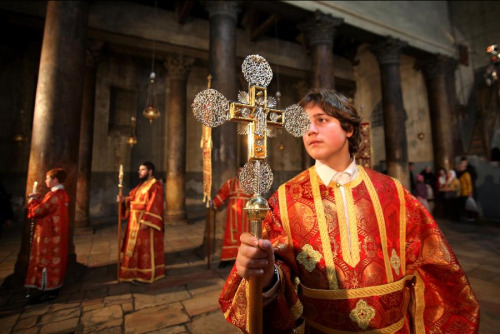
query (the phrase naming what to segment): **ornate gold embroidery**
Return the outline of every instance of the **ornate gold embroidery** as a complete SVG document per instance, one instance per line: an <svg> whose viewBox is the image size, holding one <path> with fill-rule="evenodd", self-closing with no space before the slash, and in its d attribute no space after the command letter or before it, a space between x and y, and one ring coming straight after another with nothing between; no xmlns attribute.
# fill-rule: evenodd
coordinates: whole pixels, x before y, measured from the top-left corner
<svg viewBox="0 0 500 334"><path fill-rule="evenodd" d="M390 261L393 268L396 274L399 275L399 270L401 265L401 261L395 249L393 249L391 255Z"/></svg>
<svg viewBox="0 0 500 334"><path fill-rule="evenodd" d="M320 260L321 259L321 255L318 251L314 250L312 246L308 244L307 244L302 248L303 250L297 256L297 261L303 265L307 271L311 272L315 269L316 265Z"/></svg>
<svg viewBox="0 0 500 334"><path fill-rule="evenodd" d="M356 306L350 313L350 319L358 325L361 329L365 330L369 327L369 323L375 316L375 309L367 304L365 300L362 299L357 302Z"/></svg>

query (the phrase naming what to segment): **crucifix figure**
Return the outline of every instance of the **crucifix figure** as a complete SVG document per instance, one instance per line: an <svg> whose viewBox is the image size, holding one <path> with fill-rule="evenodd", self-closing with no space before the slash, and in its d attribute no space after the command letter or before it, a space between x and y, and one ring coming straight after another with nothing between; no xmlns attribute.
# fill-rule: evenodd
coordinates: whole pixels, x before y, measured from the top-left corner
<svg viewBox="0 0 500 334"><path fill-rule="evenodd" d="M239 102L230 102L220 93L213 89L207 89L197 94L192 105L194 114L198 121L209 127L215 127L227 121L239 122L239 133L247 135L249 144L249 160L245 165L240 175L240 182L246 192L253 195L247 204L245 209L250 220L252 233L258 238L262 238L262 221L269 210L268 203L260 194L268 192L272 184L273 178L271 169L267 163L267 137L273 135L273 128L284 128L293 135L297 137L303 136L309 130L309 118L303 109L297 105L290 106L284 110L275 109L277 100L267 95L267 87L272 79L273 74L269 63L259 55L248 55L241 66L245 78L249 84L249 92L240 92L238 96ZM262 332L262 283L259 277L251 277L249 281L248 304L249 329L252 334Z"/></svg>

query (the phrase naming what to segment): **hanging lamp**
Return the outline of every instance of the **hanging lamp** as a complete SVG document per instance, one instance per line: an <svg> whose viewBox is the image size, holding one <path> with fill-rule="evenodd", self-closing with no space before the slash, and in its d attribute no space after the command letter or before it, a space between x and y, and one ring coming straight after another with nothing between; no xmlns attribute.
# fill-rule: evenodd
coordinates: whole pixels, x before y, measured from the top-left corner
<svg viewBox="0 0 500 334"><path fill-rule="evenodd" d="M127 138L127 142L130 146L132 148L136 143L137 145L136 127L136 119L135 117L131 117L131 135Z"/></svg>
<svg viewBox="0 0 500 334"><path fill-rule="evenodd" d="M161 116L158 106L156 92L156 75L154 70L155 56L155 41L156 39L155 32L157 16L156 14L157 8L157 3L155 0L153 31L153 40L152 61L152 65L151 72L149 78L146 106L142 113L149 121L152 125L152 121Z"/></svg>

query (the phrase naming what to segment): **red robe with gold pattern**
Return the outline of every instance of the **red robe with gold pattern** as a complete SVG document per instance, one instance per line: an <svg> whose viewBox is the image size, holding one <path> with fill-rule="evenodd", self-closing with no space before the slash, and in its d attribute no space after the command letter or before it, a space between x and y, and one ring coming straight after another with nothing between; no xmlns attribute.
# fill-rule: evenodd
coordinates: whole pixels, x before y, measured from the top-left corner
<svg viewBox="0 0 500 334"><path fill-rule="evenodd" d="M41 202L35 198L28 204L28 219L35 219L35 229L32 240L28 270L24 285L29 288L36 288L40 290L52 290L60 288L63 284L67 266L69 225L68 206L69 200L67 192L63 189L57 189L57 190L46 193Z"/></svg>
<svg viewBox="0 0 500 334"><path fill-rule="evenodd" d="M345 192L345 204L339 186L332 182L328 187L322 183L313 167L281 186L269 201L271 212L264 221L264 236L270 239L275 247L279 244L286 245L283 256L276 256L276 263L280 278L276 297L267 303L264 309L264 333L302 333L354 333L358 332L385 333L477 333L479 320L479 307L467 278L446 240L430 214L397 180L358 165L359 174L354 180L342 186ZM238 276L233 267L220 296L219 302L227 320L247 332L247 298L245 293L247 281Z"/></svg>
<svg viewBox="0 0 500 334"><path fill-rule="evenodd" d="M164 249L163 236L164 232L163 219L164 202L163 185L153 177L143 182L130 191L125 203L123 218L129 218L122 249L123 255L120 270L120 281L130 281L134 280L149 283L164 277Z"/></svg>
<svg viewBox="0 0 500 334"><path fill-rule="evenodd" d="M222 206L227 199L229 199L228 203L223 243L220 259L222 261L234 260L238 252L238 248L240 244L240 235L244 232L249 232L250 228L249 221L246 213L243 211L250 197L242 188L238 177L233 177L227 181L221 188L213 200L214 206L214 210Z"/></svg>

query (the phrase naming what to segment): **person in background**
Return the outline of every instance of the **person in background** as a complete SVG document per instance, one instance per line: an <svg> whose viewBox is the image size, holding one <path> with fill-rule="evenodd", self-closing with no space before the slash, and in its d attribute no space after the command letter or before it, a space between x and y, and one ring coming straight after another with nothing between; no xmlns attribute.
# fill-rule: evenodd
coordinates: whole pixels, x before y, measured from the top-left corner
<svg viewBox="0 0 500 334"><path fill-rule="evenodd" d="M424 183L426 184L427 192L427 200L429 204L430 209L433 210L434 206L434 198L435 188L434 190L435 184L435 175L432 170L432 166L428 165L419 173L424 177Z"/></svg>
<svg viewBox="0 0 500 334"><path fill-rule="evenodd" d="M49 190L41 200L38 193L28 194L28 219L34 219L34 229L31 241L30 255L25 285L28 289L37 289L38 293L29 296L28 303L37 304L53 300L57 297L64 281L67 266L68 248L69 219L68 210L69 198L63 184L67 175L63 168L50 169L46 174L45 184Z"/></svg>
<svg viewBox="0 0 500 334"><path fill-rule="evenodd" d="M413 196L414 195L415 197L416 193L416 179L414 173L414 164L413 162L409 162L409 166L410 182L410 190Z"/></svg>
<svg viewBox="0 0 500 334"><path fill-rule="evenodd" d="M467 160L462 160L459 165L458 170L458 177L460 184L460 195L458 201L459 210L462 216L465 216L468 221L474 221L477 216L477 206L473 198L473 190L474 188L472 178L470 174L467 169L468 165ZM467 201L471 201L474 203L475 211L467 209L468 204Z"/></svg>
<svg viewBox="0 0 500 334"><path fill-rule="evenodd" d="M430 212L429 205L427 199L428 193L426 185L424 182L424 178L422 174L417 175L416 193L416 197L429 212Z"/></svg>
<svg viewBox="0 0 500 334"><path fill-rule="evenodd" d="M220 258L219 268L224 268L229 264L233 263L236 257L240 243L240 236L242 233L250 231L250 223L247 214L243 211L250 197L250 195L245 192L240 183L239 176L243 168L242 164L238 170L238 175L225 182L213 199L213 210L219 210L227 200L228 201L223 243Z"/></svg>
<svg viewBox="0 0 500 334"><path fill-rule="evenodd" d="M458 198L461 193L461 188L460 181L456 177L456 172L453 170L449 170L447 173L447 179L446 184L443 190L445 193L445 202L447 217L453 221L458 222L460 217L459 202Z"/></svg>
<svg viewBox="0 0 500 334"><path fill-rule="evenodd" d="M219 303L226 319L247 334L248 316L247 284L250 277L261 277L263 286L263 333L393 333L453 333L459 328L461 334L477 333L479 320L479 306L466 275L429 211L395 179L356 164L354 156L359 148L361 119L356 110L344 96L330 90L313 89L298 103L305 109L310 121L309 131L302 138L308 154L316 160L316 164L282 185L269 199L270 210L263 222L263 239L258 239L249 233L243 233L235 264L220 294Z"/></svg>
<svg viewBox="0 0 500 334"><path fill-rule="evenodd" d="M129 197L117 196L117 201L123 202L122 211L122 219L129 219L122 247L123 255L118 280L130 282L134 284L143 283L151 283L163 277L165 272L164 255L164 244L163 240L164 232L163 216L164 208L164 193L162 183L154 177L155 165L148 161L141 164L138 171L140 182L136 187L129 192Z"/></svg>
<svg viewBox="0 0 500 334"><path fill-rule="evenodd" d="M467 158L467 157L463 156L460 161L459 167L459 173L457 173L457 177L461 178L460 177L461 172L460 169L464 169L460 167L462 165L465 165L465 169L469 174L471 179L472 189L472 195L474 199L477 199L476 188L477 173L476 168L472 165L470 163Z"/></svg>
<svg viewBox="0 0 500 334"><path fill-rule="evenodd" d="M436 183L435 190L436 188L435 199L435 205L433 213L435 217L442 218L446 216L445 196L446 192L445 191L446 185L447 173L446 169L441 167L438 171L438 174L436 178Z"/></svg>

